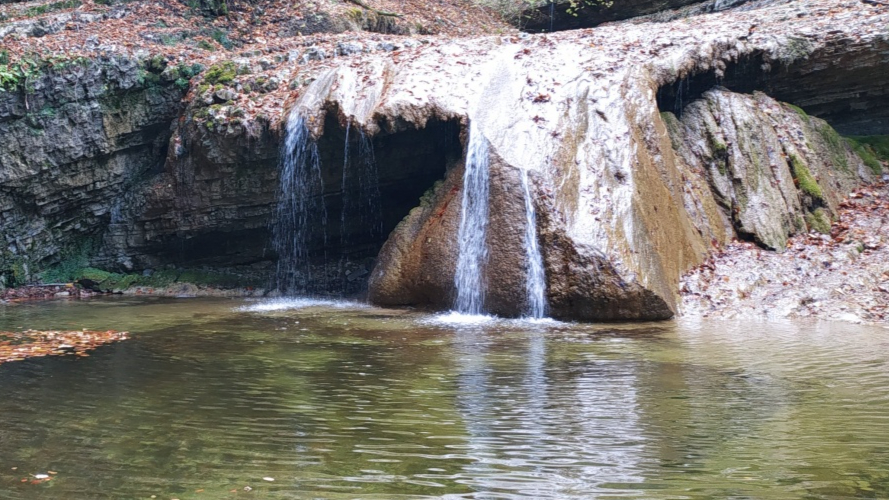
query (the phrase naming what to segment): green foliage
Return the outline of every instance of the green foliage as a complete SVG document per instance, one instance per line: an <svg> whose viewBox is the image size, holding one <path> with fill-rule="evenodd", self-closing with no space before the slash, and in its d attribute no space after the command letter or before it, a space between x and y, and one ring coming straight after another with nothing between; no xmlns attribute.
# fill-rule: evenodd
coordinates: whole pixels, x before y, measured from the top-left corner
<svg viewBox="0 0 889 500"><path fill-rule="evenodd" d="M213 65L208 69L205 75L204 82L209 85L222 84L227 84L232 82L237 74L237 68L234 62L230 61L225 61Z"/></svg>
<svg viewBox="0 0 889 500"><path fill-rule="evenodd" d="M814 199L819 200L823 200L823 192L813 175L803 161L797 155L790 155L789 160L792 172L795 180L798 184L800 190Z"/></svg>
<svg viewBox="0 0 889 500"><path fill-rule="evenodd" d="M167 66L167 61L163 55L158 54L147 59L145 63L145 68L150 72L159 74L163 72Z"/></svg>
<svg viewBox="0 0 889 500"><path fill-rule="evenodd" d="M205 50L212 52L216 50L214 45L208 41L206 40L199 40L197 46L202 49Z"/></svg>
<svg viewBox="0 0 889 500"><path fill-rule="evenodd" d="M15 62L4 64L0 64L0 92L19 90L27 92L33 91L33 80L39 75L42 61L31 58L24 58Z"/></svg>
<svg viewBox="0 0 889 500"><path fill-rule="evenodd" d="M199 74L203 71L204 67L200 63L195 63L191 65L187 65L181 62L177 67L178 74L181 78L190 79L195 76Z"/></svg>
<svg viewBox="0 0 889 500"><path fill-rule="evenodd" d="M90 257L95 251L96 243L90 239L86 239L79 243L62 252L62 257L59 263L44 270L39 274L40 280L45 283L50 283L71 282L78 278L82 269L88 266Z"/></svg>

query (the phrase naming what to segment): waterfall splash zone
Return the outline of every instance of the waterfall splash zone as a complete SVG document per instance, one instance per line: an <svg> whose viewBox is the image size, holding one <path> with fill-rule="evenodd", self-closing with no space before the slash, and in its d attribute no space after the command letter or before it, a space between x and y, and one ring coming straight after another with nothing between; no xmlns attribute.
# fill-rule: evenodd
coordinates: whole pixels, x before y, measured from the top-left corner
<svg viewBox="0 0 889 500"><path fill-rule="evenodd" d="M531 196L529 175L527 171L523 170L521 175L526 217L526 228L524 238L524 244L527 263L526 289L528 304L528 317L533 318L543 318L546 313L546 287L544 265L537 237L536 222L536 210Z"/></svg>
<svg viewBox="0 0 889 500"><path fill-rule="evenodd" d="M312 293L326 288L326 279L314 280L310 259L309 242L321 239L326 247L327 231L327 215L322 196L324 188L318 147L305 124L305 118L294 109L288 118L282 156L273 244L278 256L276 279L278 290L287 293Z"/></svg>
<svg viewBox="0 0 889 500"><path fill-rule="evenodd" d="M235 311L244 312L252 312L263 313L301 309L317 307L324 307L340 309L365 309L371 306L360 302L344 300L319 299L309 298L279 298L277 299L263 300L241 306L234 309Z"/></svg>
<svg viewBox="0 0 889 500"><path fill-rule="evenodd" d="M489 144L473 122L471 122L463 182L461 205L461 218L458 233L458 258L454 280L457 294L455 308L457 312L472 315L482 315L485 290L484 269L488 254L486 239L488 220L489 174Z"/></svg>

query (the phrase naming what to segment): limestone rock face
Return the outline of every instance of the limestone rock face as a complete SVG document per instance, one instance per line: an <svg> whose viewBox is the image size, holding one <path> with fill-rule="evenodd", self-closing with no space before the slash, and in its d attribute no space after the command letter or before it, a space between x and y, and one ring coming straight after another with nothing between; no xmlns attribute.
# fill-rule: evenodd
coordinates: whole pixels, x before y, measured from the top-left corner
<svg viewBox="0 0 889 500"><path fill-rule="evenodd" d="M44 76L32 94L0 93L0 218L3 224L0 272L18 259L48 263L82 238L101 238L102 250L93 260L109 267L136 269L169 265L226 267L274 262L268 230L274 222L283 116L294 109L304 117L321 156L323 191L312 193L329 216L319 241L310 242L319 255L379 256L367 283L372 303L448 309L453 301L466 129L471 122L490 144L490 190L485 309L512 317L526 312L526 207L522 179L527 178L544 268L550 316L580 320L663 319L675 314L680 274L737 236L780 251L789 234L825 225L849 188L873 175L826 123L777 102L801 103L811 115L823 115L844 131L886 134L888 60L886 54L889 11L856 0L756 1L739 11L702 15L693 21L621 23L564 33L471 39L434 39L395 50L330 57L307 63L286 87L296 89L274 116L252 119L244 96L199 94L178 121L181 91L168 84L149 86L139 80L139 65L122 59ZM345 208L347 151L359 151L359 135L375 157L380 202L378 234Z"/></svg>
<svg viewBox="0 0 889 500"><path fill-rule="evenodd" d="M269 244L269 225L276 195L279 140L277 134L269 130L267 122L255 123L252 136L237 124L216 130L210 129L194 120L182 120L170 140L163 170L133 190L124 209L125 224L111 224L105 236L102 259L110 268L123 259L130 259L137 269L156 268L166 265L232 267L260 262Z"/></svg>
<svg viewBox="0 0 889 500"><path fill-rule="evenodd" d="M95 243L109 223L122 223L121 206L134 186L161 168L169 135L169 125L179 110L182 91L167 83L145 83L141 62L132 59L111 57L86 63L74 63L65 68L45 72L35 80L29 92L0 92L0 220L2 224L0 252L0 271L15 266L25 275L17 279L31 279L24 269L57 261L61 251L71 251Z"/></svg>
<svg viewBox="0 0 889 500"><path fill-rule="evenodd" d="M703 98L688 105L683 113L680 126L671 128L678 137L678 148L691 171L704 174L710 185L713 198L730 216L737 233L773 250L783 251L789 236L807 228L807 220L813 217L834 216L839 200L860 182L873 176L828 124L774 100L759 92L752 96L735 94L722 89L706 92Z"/></svg>

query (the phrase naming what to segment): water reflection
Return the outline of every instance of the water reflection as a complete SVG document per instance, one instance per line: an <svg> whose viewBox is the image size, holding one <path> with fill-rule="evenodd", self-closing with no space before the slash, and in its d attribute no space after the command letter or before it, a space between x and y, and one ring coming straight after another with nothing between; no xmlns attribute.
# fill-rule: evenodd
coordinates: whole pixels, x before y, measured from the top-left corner
<svg viewBox="0 0 889 500"><path fill-rule="evenodd" d="M0 365L0 499L221 498L519 498L885 498L889 496L889 339L886 330L824 323L797 324L667 323L652 325L575 325L552 322L490 321L454 324L417 313L318 303L263 307L239 300L122 300L0 307L0 328L102 328L111 325L133 332L131 341L97 350L88 359L45 359ZM20 480L50 469L60 473L49 484L35 485Z"/></svg>
<svg viewBox="0 0 889 500"><path fill-rule="evenodd" d="M497 349L496 336L481 328L464 328L455 332L453 339L458 390L457 400L468 437L468 453L474 461L464 467L465 483L473 486L484 499L489 494L507 495L511 498L588 498L593 493L641 483L640 462L644 454L644 439L639 424L635 366L621 361L589 359L554 369L556 380L548 380L546 331L532 330L509 337L510 348L506 354ZM548 390L551 386L565 387L550 399ZM504 370L504 363L516 366L511 370Z"/></svg>

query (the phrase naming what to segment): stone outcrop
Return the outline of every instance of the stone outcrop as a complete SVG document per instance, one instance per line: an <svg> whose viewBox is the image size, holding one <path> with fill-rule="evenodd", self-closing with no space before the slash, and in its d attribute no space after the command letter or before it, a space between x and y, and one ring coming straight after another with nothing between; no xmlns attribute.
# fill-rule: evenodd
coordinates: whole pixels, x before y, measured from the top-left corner
<svg viewBox="0 0 889 500"><path fill-rule="evenodd" d="M146 68L146 61L120 57L110 57L94 61L78 60L49 63L24 86L0 94L0 215L2 246L0 250L0 270L21 282L34 278L30 271L58 262L61 253L88 252L94 248L108 224L124 222L120 216L121 203L135 187L161 169L169 137L169 126L179 111L183 91Z"/></svg>
<svg viewBox="0 0 889 500"><path fill-rule="evenodd" d="M190 267L207 265L222 268L249 265L262 261L268 247L270 218L276 195L279 136L262 120L252 121L249 129L239 122L212 124L194 119L194 114L204 108L191 108L180 120L169 142L163 170L132 191L123 208L123 219L109 226L100 263L103 267L133 269L157 268L170 265Z"/></svg>
<svg viewBox="0 0 889 500"><path fill-rule="evenodd" d="M687 105L679 122L671 114L665 117L688 174L707 179L714 200L731 220L731 225L739 236L754 240L764 247L783 252L789 236L811 227L821 228L836 216L839 201L863 180L871 180L875 175L827 123L817 118L810 117L797 108L781 104L761 93L752 96L731 93L722 88L706 92L702 99ZM710 225L699 219L695 224L700 228Z"/></svg>

